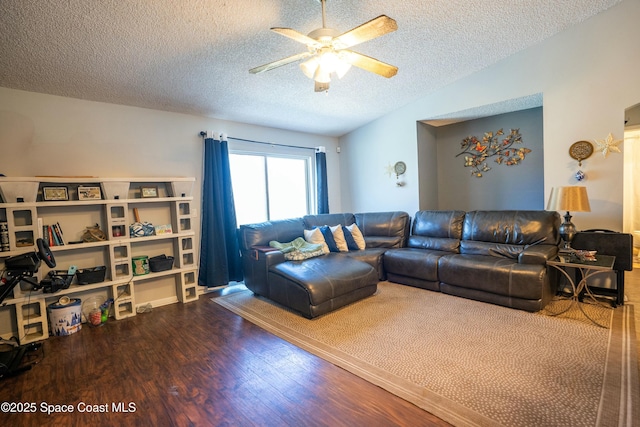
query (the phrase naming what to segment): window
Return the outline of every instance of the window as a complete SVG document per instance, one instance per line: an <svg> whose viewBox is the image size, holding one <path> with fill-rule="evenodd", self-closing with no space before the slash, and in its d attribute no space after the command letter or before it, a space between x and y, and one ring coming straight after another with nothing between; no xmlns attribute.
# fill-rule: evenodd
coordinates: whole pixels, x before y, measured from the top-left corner
<svg viewBox="0 0 640 427"><path fill-rule="evenodd" d="M312 150L295 150L303 153L292 154L289 150L277 150L272 146L273 151L285 151L286 152L263 153L247 151L230 148L230 165L237 221L238 225L303 216L310 213L314 210L313 198L313 173Z"/></svg>

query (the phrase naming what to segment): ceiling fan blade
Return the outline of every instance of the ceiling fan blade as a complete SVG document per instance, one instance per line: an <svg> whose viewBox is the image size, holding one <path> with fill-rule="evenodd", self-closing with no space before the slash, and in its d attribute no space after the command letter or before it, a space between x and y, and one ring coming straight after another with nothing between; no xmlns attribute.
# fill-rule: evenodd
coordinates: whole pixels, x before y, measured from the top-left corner
<svg viewBox="0 0 640 427"><path fill-rule="evenodd" d="M263 65L254 68L249 70L249 73L256 74L271 70L288 64L308 57L313 54L309 52L304 52L302 53L285 58Z"/></svg>
<svg viewBox="0 0 640 427"><path fill-rule="evenodd" d="M340 50L340 57L344 60L355 66L370 72L372 72L387 78L392 77L397 74L398 68L392 65L382 62L378 60L359 53L347 50Z"/></svg>
<svg viewBox="0 0 640 427"><path fill-rule="evenodd" d="M334 38L334 42L339 42L341 47L347 48L361 43L397 30L397 24L395 20L385 15L382 15L369 21Z"/></svg>
<svg viewBox="0 0 640 427"><path fill-rule="evenodd" d="M289 28L283 28L275 27L270 29L277 33L285 36L299 42L307 45L314 46L319 45L318 41L308 36Z"/></svg>

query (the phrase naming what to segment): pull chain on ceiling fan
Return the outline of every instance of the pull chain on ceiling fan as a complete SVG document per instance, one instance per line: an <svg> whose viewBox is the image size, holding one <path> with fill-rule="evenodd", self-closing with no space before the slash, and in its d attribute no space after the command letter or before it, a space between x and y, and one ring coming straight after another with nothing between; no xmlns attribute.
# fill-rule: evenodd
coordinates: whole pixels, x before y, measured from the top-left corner
<svg viewBox="0 0 640 427"><path fill-rule="evenodd" d="M344 33L340 34L337 30L326 27L325 0L320 0L322 8L322 28L317 29L305 35L289 28L274 27L270 30L306 45L308 51L259 66L248 71L252 74L256 74L271 70L287 64L306 59L300 66L304 74L315 81L315 92L322 92L328 91L331 79L331 74L336 74L338 78L342 78L352 65L387 78L393 77L398 71L397 67L348 49L353 46L397 30L397 22L386 15L382 15Z"/></svg>

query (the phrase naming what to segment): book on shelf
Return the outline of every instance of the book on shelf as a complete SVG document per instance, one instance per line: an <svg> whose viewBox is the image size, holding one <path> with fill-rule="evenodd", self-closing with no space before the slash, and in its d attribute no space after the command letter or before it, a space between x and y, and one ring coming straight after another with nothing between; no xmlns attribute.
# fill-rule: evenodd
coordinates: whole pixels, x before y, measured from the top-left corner
<svg viewBox="0 0 640 427"><path fill-rule="evenodd" d="M41 236L40 236L50 247L50 238L48 232L48 226L46 225L41 225Z"/></svg>
<svg viewBox="0 0 640 427"><path fill-rule="evenodd" d="M8 222L6 221L0 220L0 252L10 251L9 235L8 228Z"/></svg>
<svg viewBox="0 0 640 427"><path fill-rule="evenodd" d="M64 242L63 233L60 225L57 221L53 226L56 234L60 243L60 245L65 245L65 240Z"/></svg>
<svg viewBox="0 0 640 427"><path fill-rule="evenodd" d="M43 238L49 246L60 246L65 245L65 242L63 236L62 230L59 223L49 225L43 225Z"/></svg>

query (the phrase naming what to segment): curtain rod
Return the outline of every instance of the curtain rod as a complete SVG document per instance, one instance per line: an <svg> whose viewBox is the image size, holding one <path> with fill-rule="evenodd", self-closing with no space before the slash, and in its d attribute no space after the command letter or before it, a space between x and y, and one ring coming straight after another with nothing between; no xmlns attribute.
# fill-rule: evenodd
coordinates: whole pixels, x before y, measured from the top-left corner
<svg viewBox="0 0 640 427"><path fill-rule="evenodd" d="M269 145L290 148L303 149L316 150L318 147L307 147L291 145L282 144L251 140L227 136L227 139L232 139L237 141L246 142L265 145ZM204 131L200 131L200 136L204 138L208 134Z"/></svg>

